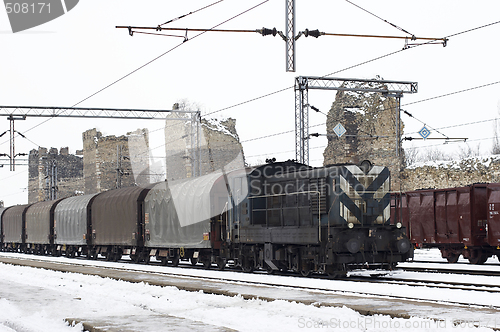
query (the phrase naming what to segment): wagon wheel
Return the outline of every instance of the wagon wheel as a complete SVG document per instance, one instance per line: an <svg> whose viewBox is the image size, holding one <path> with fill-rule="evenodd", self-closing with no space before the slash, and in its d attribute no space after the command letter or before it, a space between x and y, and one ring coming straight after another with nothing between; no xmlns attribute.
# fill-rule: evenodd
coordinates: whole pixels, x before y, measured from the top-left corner
<svg viewBox="0 0 500 332"><path fill-rule="evenodd" d="M484 264L488 258L488 257L485 253L477 252L479 251L474 251L470 257L468 259L471 264L480 265Z"/></svg>
<svg viewBox="0 0 500 332"><path fill-rule="evenodd" d="M118 249L116 253L115 252L113 261L115 261L115 262L120 260L122 258L123 254L123 253L122 249Z"/></svg>
<svg viewBox="0 0 500 332"><path fill-rule="evenodd" d="M459 253L453 253L449 254L446 258L449 264L450 263L457 263L458 259L459 259L460 255Z"/></svg>
<svg viewBox="0 0 500 332"><path fill-rule="evenodd" d="M197 265L198 261L198 258L195 258L191 257L190 260L191 265L193 266Z"/></svg>
<svg viewBox="0 0 500 332"><path fill-rule="evenodd" d="M139 263L141 259L140 260L140 255L136 253L137 254L132 254L130 255L130 259L135 263Z"/></svg>
<svg viewBox="0 0 500 332"><path fill-rule="evenodd" d="M207 270L211 268L211 262L210 258L206 258L208 259L203 259L202 262L204 269L208 269Z"/></svg>
<svg viewBox="0 0 500 332"><path fill-rule="evenodd" d="M95 260L97 260L98 256L98 252L97 254L96 250L91 250L89 254L90 259Z"/></svg>
<svg viewBox="0 0 500 332"><path fill-rule="evenodd" d="M176 267L178 266L180 261L180 257L177 255L175 255L172 259L170 265L171 266Z"/></svg>
<svg viewBox="0 0 500 332"><path fill-rule="evenodd" d="M110 251L109 250L106 254L106 260L109 261L114 261L114 257L115 257L114 253Z"/></svg>
<svg viewBox="0 0 500 332"><path fill-rule="evenodd" d="M216 262L216 263L218 270L223 271L225 268L226 264L226 260L220 257L217 257Z"/></svg>

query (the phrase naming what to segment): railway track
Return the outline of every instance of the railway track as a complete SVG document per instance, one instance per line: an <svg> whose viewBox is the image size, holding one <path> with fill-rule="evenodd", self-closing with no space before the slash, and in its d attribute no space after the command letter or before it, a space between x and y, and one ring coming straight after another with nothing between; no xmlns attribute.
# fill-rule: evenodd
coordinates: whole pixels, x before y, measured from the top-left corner
<svg viewBox="0 0 500 332"><path fill-rule="evenodd" d="M43 257L15 257L20 261L24 261L24 265L30 265L30 262L47 263L70 267L78 265L97 270L100 276L130 274L140 273L152 276L154 280L160 280L164 278L185 279L202 284L223 283L235 285L243 289L250 287L263 287L269 289L274 289L302 291L328 297L334 294L341 294L345 296L370 297L377 297L391 300L414 301L423 301L427 303L435 303L450 305L471 306L488 309L500 310L500 302L494 304L490 302L478 303L469 302L476 297L472 294L490 297L497 297L500 292L500 287L489 284L481 284L469 282L465 282L434 280L425 280L408 278L402 279L396 276L385 276L373 277L353 276L340 280L328 280L320 275L315 275L310 278L304 278L287 274L277 275L266 275L265 271L252 273L235 273L231 270L227 271L205 270L200 266L193 269L186 266L175 268L169 268L157 265L122 264L126 262L112 263L100 260L96 261L78 260L57 262L44 260ZM436 298L430 296L436 289L450 294L449 296ZM275 300L264 296L258 296L262 299ZM461 292L467 292L467 296L456 294ZM201 289L196 288L185 290L197 291ZM316 305L324 305L321 300ZM128 280L121 277L117 279Z"/></svg>

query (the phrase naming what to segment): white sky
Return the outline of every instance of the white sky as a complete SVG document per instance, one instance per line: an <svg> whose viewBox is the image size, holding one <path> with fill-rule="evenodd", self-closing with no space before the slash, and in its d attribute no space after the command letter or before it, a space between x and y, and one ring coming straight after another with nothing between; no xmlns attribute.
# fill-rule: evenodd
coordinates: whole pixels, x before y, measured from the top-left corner
<svg viewBox="0 0 500 332"><path fill-rule="evenodd" d="M403 106L425 99L499 81L500 75L498 38L500 23L489 27L452 37L445 49L439 45L424 45L350 69L344 69L404 48L403 40L375 39L324 36L317 39L301 37L296 44L296 73L285 72L285 43L280 37L262 36L256 33L206 33L184 44L114 85L81 103L79 107L160 109L169 110L175 102L186 99L201 106L203 114L224 109L213 116L236 118L239 137L243 141L294 129L294 88L237 107L225 108L292 86L296 76L319 76L335 73L335 77L374 78L377 74L388 80L415 81L419 83L419 93L402 98L403 108L432 127L439 128L496 118L500 108L500 84L424 102ZM97 1L85 0L62 17L24 32L12 34L5 10L0 10L0 106L72 106L181 43L183 38L136 35L130 37L125 29L115 29L115 25L155 26L216 1ZM499 1L422 1L416 2L355 0L356 4L420 37L443 37L498 21ZM16 138L16 152L28 152L39 145L48 148L69 146L71 154L82 147L81 132L96 127L106 135L121 135L138 128L160 129L163 121L72 119L55 119L29 130L46 119L29 118L16 123L16 129L30 139ZM400 31L345 1L296 0L296 31L317 29L330 33L371 34L405 36ZM223 29L246 29L275 28L285 32L285 0L272 0L219 27ZM262 2L226 0L221 3L170 24L171 27L210 28ZM248 162L255 163L274 156L279 160L294 158L295 139L293 133L243 143ZM7 165L0 169L0 198L7 205L27 202L27 166L18 166L13 174ZM479 143L482 153L490 153L494 125L492 121L440 130L450 137L468 137L473 148ZM309 91L309 102L326 113L335 97L334 91ZM404 116L406 137L422 128L422 123ZM321 166L323 148L311 149L311 165ZM310 125L325 123L325 115L310 112ZM414 141L414 147L443 146L441 141ZM0 139L0 153L9 153L8 133ZM326 137L310 140L310 148L326 146ZM325 132L325 126L313 127L310 132ZM458 149L462 143L444 146L451 151ZM9 129L9 121L0 126L0 133ZM163 149L157 149L152 155L163 155ZM193 38L197 33L190 32L187 37Z"/></svg>

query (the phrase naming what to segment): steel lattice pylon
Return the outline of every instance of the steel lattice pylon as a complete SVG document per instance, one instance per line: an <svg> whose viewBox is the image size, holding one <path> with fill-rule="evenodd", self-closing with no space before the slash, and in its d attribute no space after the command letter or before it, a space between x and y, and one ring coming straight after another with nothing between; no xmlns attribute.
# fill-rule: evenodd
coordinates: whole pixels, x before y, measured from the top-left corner
<svg viewBox="0 0 500 332"><path fill-rule="evenodd" d="M418 83L416 82L368 79L331 78L327 77L300 76L295 78L295 136L296 160L301 163L309 164L309 112L308 89L333 90L365 92L374 92L381 93L389 97L395 97L397 100L396 124L397 148L396 154L399 155L401 140L401 136L399 124L400 120L400 99L404 93L418 93Z"/></svg>
<svg viewBox="0 0 500 332"><path fill-rule="evenodd" d="M285 39L286 45L286 72L295 72L295 35L296 37L295 30L295 0L286 0L286 41Z"/></svg>

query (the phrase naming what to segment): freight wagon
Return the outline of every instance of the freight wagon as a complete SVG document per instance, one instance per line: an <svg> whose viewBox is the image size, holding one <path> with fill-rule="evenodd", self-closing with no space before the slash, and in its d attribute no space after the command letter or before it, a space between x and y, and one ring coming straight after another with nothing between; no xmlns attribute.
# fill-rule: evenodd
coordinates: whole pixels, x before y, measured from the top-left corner
<svg viewBox="0 0 500 332"><path fill-rule="evenodd" d="M461 254L473 264L483 264L491 255L500 255L500 219L498 215L500 208L500 184L473 184L473 185L455 188L421 190L392 194L391 201L391 217L394 223L400 222L407 228L410 240L417 248L439 248L443 257L452 263L456 263Z"/></svg>

